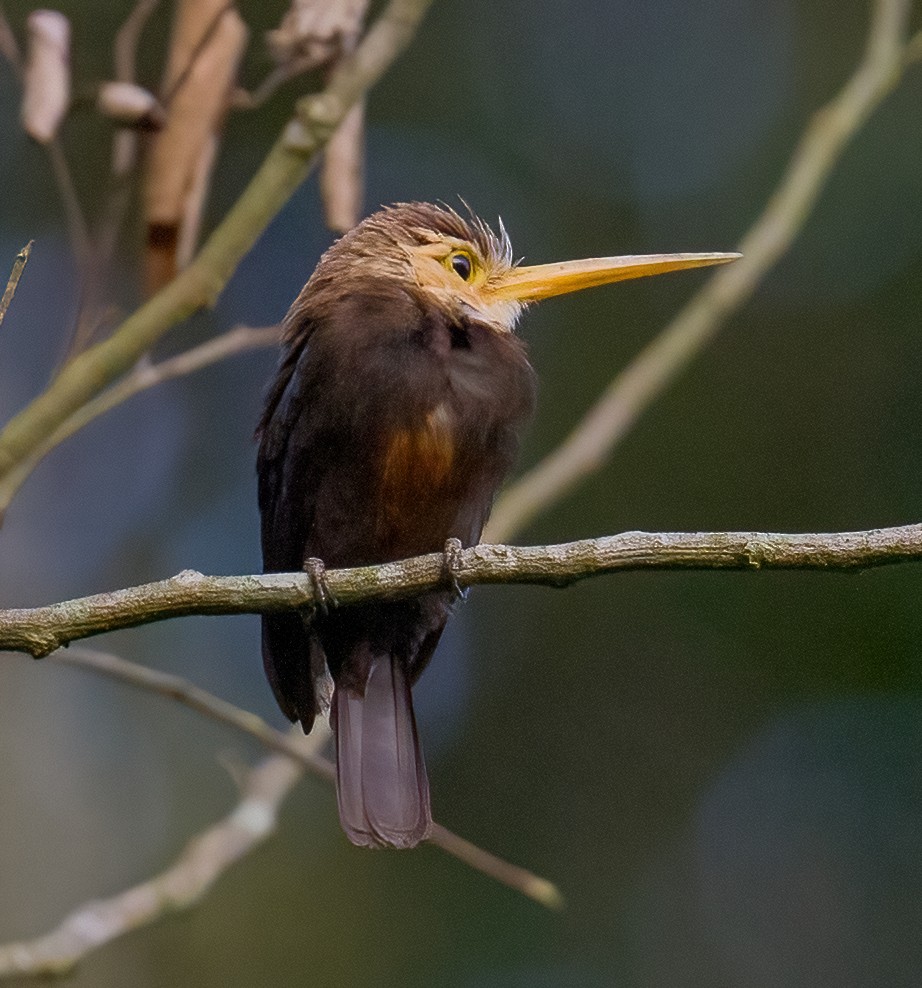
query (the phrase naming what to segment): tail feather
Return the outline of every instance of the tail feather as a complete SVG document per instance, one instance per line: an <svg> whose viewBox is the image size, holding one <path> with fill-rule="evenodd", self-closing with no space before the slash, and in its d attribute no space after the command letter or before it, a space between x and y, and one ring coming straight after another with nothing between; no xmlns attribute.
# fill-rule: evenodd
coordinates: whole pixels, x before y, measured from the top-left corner
<svg viewBox="0 0 922 988"><path fill-rule="evenodd" d="M332 722L336 736L338 805L343 828L351 841L359 846L411 848L430 835L431 822L428 781L416 727L410 684L400 662L385 655L372 659L363 697L345 688L334 692Z"/></svg>

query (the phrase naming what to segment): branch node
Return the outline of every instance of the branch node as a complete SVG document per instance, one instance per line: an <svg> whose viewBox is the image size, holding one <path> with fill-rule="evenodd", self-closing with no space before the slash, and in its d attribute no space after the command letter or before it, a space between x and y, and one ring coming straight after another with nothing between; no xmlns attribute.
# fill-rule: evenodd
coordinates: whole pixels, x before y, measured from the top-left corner
<svg viewBox="0 0 922 988"><path fill-rule="evenodd" d="M347 108L339 97L330 92L322 92L302 99L296 105L296 118L301 121L314 148L327 143L345 115Z"/></svg>
<svg viewBox="0 0 922 988"><path fill-rule="evenodd" d="M56 635L38 635L31 641L29 653L33 659L38 660L45 658L62 646L62 640ZM65 648L67 643L63 643Z"/></svg>
<svg viewBox="0 0 922 988"><path fill-rule="evenodd" d="M282 139L286 150L309 157L315 153L318 147L318 143L312 132L307 129L300 119L295 118L288 122L283 132Z"/></svg>
<svg viewBox="0 0 922 988"><path fill-rule="evenodd" d="M203 574L197 570L191 569L185 569L179 573L174 577L174 581L182 585L194 585L203 579Z"/></svg>
<svg viewBox="0 0 922 988"><path fill-rule="evenodd" d="M761 569L766 561L770 551L770 544L759 540L752 540L745 543L744 552L748 565L754 569Z"/></svg>

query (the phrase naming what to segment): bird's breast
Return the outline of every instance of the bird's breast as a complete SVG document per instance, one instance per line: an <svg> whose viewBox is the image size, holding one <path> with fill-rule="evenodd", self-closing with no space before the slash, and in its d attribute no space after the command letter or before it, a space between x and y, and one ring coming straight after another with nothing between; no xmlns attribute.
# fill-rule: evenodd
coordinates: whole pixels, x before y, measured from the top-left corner
<svg viewBox="0 0 922 988"><path fill-rule="evenodd" d="M441 490L450 478L456 459L455 439L452 414L445 404L439 404L425 414L419 422L393 429L384 439L380 468L381 487L386 499L403 502L410 498L423 496L427 490Z"/></svg>
<svg viewBox="0 0 922 988"><path fill-rule="evenodd" d="M456 424L451 411L446 404L438 404L421 415L418 420L390 430L384 437L378 471L378 533L382 541L394 543L394 552L410 554L441 548L446 538L458 534L451 529L464 493L464 467L458 446Z"/></svg>

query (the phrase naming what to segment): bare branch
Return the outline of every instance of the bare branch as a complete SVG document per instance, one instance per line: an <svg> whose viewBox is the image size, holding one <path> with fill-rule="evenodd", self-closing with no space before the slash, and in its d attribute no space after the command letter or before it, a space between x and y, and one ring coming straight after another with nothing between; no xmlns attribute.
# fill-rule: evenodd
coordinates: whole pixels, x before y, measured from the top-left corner
<svg viewBox="0 0 922 988"><path fill-rule="evenodd" d="M268 750L291 758L312 774L327 781L333 781L335 777L335 766L321 754L322 743L312 750L306 750L299 742L302 731L278 731L257 715L242 709L178 676L145 666L104 651L77 646L56 651L49 661L86 670L177 702L212 720L230 727L255 739ZM321 737L330 736L321 725Z"/></svg>
<svg viewBox="0 0 922 988"><path fill-rule="evenodd" d="M306 751L300 729L283 732L274 729L261 718L203 690L181 677L151 669L108 653L80 647L55 652L52 661L85 669L179 702L204 715L250 736L272 751L298 762L301 768L331 784L335 778L335 765L321 754L321 747ZM493 879L550 908L559 908L563 901L560 892L551 882L493 855L438 824L434 826L429 842ZM330 736L321 727L323 738Z"/></svg>
<svg viewBox="0 0 922 988"><path fill-rule="evenodd" d="M46 146L66 218L71 247L84 280L92 261L93 247L88 224L77 192L75 183L63 148L58 138L54 137L47 142Z"/></svg>
<svg viewBox="0 0 922 988"><path fill-rule="evenodd" d="M50 387L10 421L0 435L0 478L25 461L69 416L133 366L141 355L176 323L217 298L239 262L285 202L309 172L320 150L355 102L374 84L410 42L432 0L391 0L352 55L343 60L333 72L324 92L304 98L296 105L297 119L289 124L234 207L216 229L190 266L125 322L112 336L79 354L63 368Z"/></svg>
<svg viewBox="0 0 922 988"><path fill-rule="evenodd" d="M31 253L33 243L31 239L19 252L13 264L7 285L0 300L0 326L2 324L13 298L23 271Z"/></svg>
<svg viewBox="0 0 922 988"><path fill-rule="evenodd" d="M104 652L77 648L55 656L55 661L90 670L173 699L249 735L279 754L266 758L248 773L242 785L242 800L227 817L195 837L167 871L109 899L89 902L77 908L56 929L36 939L0 946L0 979L20 974L59 975L67 973L89 953L133 929L153 923L170 912L191 907L199 901L224 872L273 833L280 805L306 770L332 783L335 767L319 753L329 739L329 729L321 721L307 737L296 726L286 733L274 730L260 718L198 688L182 678L152 670ZM551 882L498 858L436 824L429 842L492 878L552 909L562 905L560 893Z"/></svg>
<svg viewBox="0 0 922 988"><path fill-rule="evenodd" d="M137 0L136 5L116 33L114 44L114 68L116 81L131 83L136 82L136 56L141 34L149 19L159 4L159 0Z"/></svg>
<svg viewBox="0 0 922 988"><path fill-rule="evenodd" d="M196 903L231 865L271 835L275 828L279 805L301 776L301 763L288 757L272 756L262 761L248 773L244 783L241 801L228 816L193 839L172 865L160 874L109 899L88 902L74 911L53 931L34 940L0 946L0 978L21 974L61 975L70 971L81 958L98 947L134 929L152 922L168 912L188 908ZM328 738L323 729L306 736L292 730L289 743L305 758L315 757Z"/></svg>
<svg viewBox="0 0 922 988"><path fill-rule="evenodd" d="M114 44L114 74L116 82L133 85L136 81L136 54L144 27L158 5L159 0L139 0L116 34ZM132 128L122 127L117 130L113 138L112 159L112 173L116 180L124 180L136 166L138 155L138 132ZM107 221L107 239L114 241L123 217L127 196L124 190L118 190L114 195L115 201L109 205Z"/></svg>
<svg viewBox="0 0 922 988"><path fill-rule="evenodd" d="M672 322L615 379L564 441L499 497L484 537L492 542L506 540L552 504L562 499L589 475L599 469L639 417L717 333L727 319L751 297L761 281L798 235L842 152L872 112L896 86L922 34L907 44L905 37L910 4L907 0L876 0L863 60L838 94L815 114L794 152L786 172L762 214L740 243L741 260L714 273Z"/></svg>
<svg viewBox="0 0 922 988"><path fill-rule="evenodd" d="M17 78L21 80L23 71L22 58L15 35L3 10L0 7L0 56L6 59Z"/></svg>
<svg viewBox="0 0 922 988"><path fill-rule="evenodd" d="M231 356L251 350L276 345L279 339L279 326L257 327L239 326L217 337L178 355L155 364L141 360L135 369L107 390L78 409L35 449L31 456L0 481L0 520L21 486L41 460L52 450L91 421L139 393L163 382L190 374Z"/></svg>
<svg viewBox="0 0 922 988"><path fill-rule="evenodd" d="M851 570L922 559L922 524L866 531L823 534L790 534L747 532L705 533L630 533L551 546L521 547L482 544L461 551L456 580L462 587L490 583L540 584L561 587L587 577L628 570L653 569L762 569ZM179 616L254 613L311 608L315 601L312 579L306 573L272 573L230 577L208 576L188 570L166 580L36 608L0 610L0 649L26 652L38 658L75 639ZM434 553L399 562L326 572L326 581L333 595L342 606L380 597L394 598L410 596L447 586L443 555Z"/></svg>

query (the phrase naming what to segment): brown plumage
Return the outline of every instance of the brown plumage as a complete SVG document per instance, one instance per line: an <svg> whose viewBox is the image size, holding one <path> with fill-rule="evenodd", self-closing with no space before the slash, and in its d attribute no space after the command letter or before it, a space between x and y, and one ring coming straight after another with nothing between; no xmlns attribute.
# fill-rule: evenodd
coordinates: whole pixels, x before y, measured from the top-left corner
<svg viewBox="0 0 922 988"><path fill-rule="evenodd" d="M442 207L413 202L389 208L370 216L328 250L286 316L282 359L259 429L259 496L265 571L295 571L317 557L329 568L374 564L442 550L450 537L468 546L478 542L497 489L516 456L519 431L534 407L534 376L514 327L523 306L539 298L613 280L726 260L733 255L677 255L606 259L527 268L514 265L506 232L496 235L483 222ZM263 654L266 671L281 709L307 731L330 698L328 671L332 679L331 721L336 736L338 804L343 827L354 844L411 848L428 835L431 825L428 784L413 712L411 687L432 656L451 609L452 595L447 589L400 601L377 601L318 613L308 622L294 612L263 617Z"/></svg>

